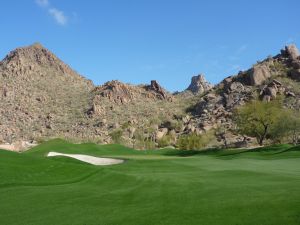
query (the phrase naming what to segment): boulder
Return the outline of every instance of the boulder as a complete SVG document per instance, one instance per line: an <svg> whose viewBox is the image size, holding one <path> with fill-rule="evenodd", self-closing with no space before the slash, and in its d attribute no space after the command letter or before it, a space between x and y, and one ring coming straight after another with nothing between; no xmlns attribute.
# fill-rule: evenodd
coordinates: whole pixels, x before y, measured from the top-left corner
<svg viewBox="0 0 300 225"><path fill-rule="evenodd" d="M231 90L229 91L235 92L239 92L244 91L244 87L242 83L238 82L233 82L232 84L231 82L229 89Z"/></svg>
<svg viewBox="0 0 300 225"><path fill-rule="evenodd" d="M276 99L277 91L277 90L276 86L272 87L267 87L265 91L265 94L271 97L271 99Z"/></svg>
<svg viewBox="0 0 300 225"><path fill-rule="evenodd" d="M155 136L156 140L160 140L161 139L168 133L168 129L166 128L163 128L159 129L157 132L156 130Z"/></svg>
<svg viewBox="0 0 300 225"><path fill-rule="evenodd" d="M271 73L269 67L263 64L258 64L260 65L256 65L250 70L249 75L250 81L250 85L255 86L263 84L267 79L271 77Z"/></svg>
<svg viewBox="0 0 300 225"><path fill-rule="evenodd" d="M284 94L286 94L286 96L291 97L296 97L295 93L290 91L288 91Z"/></svg>
<svg viewBox="0 0 300 225"><path fill-rule="evenodd" d="M296 45L293 44L285 47L285 51L288 57L292 60L297 60L297 58L298 58L300 54L299 55L299 51L296 46Z"/></svg>

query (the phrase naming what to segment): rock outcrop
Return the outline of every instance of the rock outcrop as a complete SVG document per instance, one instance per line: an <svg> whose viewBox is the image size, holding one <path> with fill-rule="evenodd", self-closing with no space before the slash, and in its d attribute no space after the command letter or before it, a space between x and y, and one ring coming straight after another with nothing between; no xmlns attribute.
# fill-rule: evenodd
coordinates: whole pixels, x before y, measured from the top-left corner
<svg viewBox="0 0 300 225"><path fill-rule="evenodd" d="M146 86L145 87L146 90L151 92L153 96L159 99L163 99L165 100L172 101L173 99L173 97L169 94L160 86L156 80L152 80L150 85ZM151 96L151 94L147 95L150 96Z"/></svg>
<svg viewBox="0 0 300 225"><path fill-rule="evenodd" d="M127 85L116 80L115 80L108 82L103 85L96 87L93 92L97 95L103 97L107 98L111 101L117 104L124 104L128 103L134 99L134 94L133 96L134 89L132 86L128 85Z"/></svg>
<svg viewBox="0 0 300 225"><path fill-rule="evenodd" d="M202 94L208 91L213 88L213 85L206 81L206 80L203 74L199 74L201 75L194 76L192 77L191 82L189 86L189 87L185 90L190 91L195 94Z"/></svg>
<svg viewBox="0 0 300 225"><path fill-rule="evenodd" d="M299 64L300 66L298 51L295 46L287 46L278 56L270 57L258 63L248 70L239 72L239 74L232 76L226 78L200 98L194 106L189 108L193 116L191 118L188 124L196 129L200 129L200 133L216 128L221 128L227 130L227 134L234 130L234 122L233 113L237 107L243 105L253 99L259 97L263 100L268 101L272 101L281 95L287 108L300 109L300 102L299 98L300 92L298 88L300 84L295 81L300 81L300 72L298 76ZM240 136L232 135L230 136L235 137L237 143L245 140ZM291 77L294 81L288 78Z"/></svg>
<svg viewBox="0 0 300 225"><path fill-rule="evenodd" d="M281 51L281 53L282 55L287 57L291 59L291 60L295 60L299 59L300 54L298 48L297 49L296 45L292 44L293 45L286 46L284 50Z"/></svg>

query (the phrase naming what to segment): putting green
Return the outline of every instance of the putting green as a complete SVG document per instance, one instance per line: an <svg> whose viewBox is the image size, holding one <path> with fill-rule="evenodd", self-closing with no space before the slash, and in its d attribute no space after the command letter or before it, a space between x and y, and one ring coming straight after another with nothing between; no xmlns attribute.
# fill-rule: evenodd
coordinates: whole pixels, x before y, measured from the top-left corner
<svg viewBox="0 0 300 225"><path fill-rule="evenodd" d="M300 148L284 145L250 151L242 150L233 150L198 153L200 152L167 150L151 151L137 151L117 145L104 145L86 144L76 145L60 140L52 140L21 154L0 150L0 224L7 225L133 225L191 225L220 224L224 225L271 224L285 225L290 224L300 224ZM49 151L57 151L68 154L86 154L100 157L119 158L127 159L125 163L103 167L91 165L74 159L63 157L57 157L49 158L45 157Z"/></svg>

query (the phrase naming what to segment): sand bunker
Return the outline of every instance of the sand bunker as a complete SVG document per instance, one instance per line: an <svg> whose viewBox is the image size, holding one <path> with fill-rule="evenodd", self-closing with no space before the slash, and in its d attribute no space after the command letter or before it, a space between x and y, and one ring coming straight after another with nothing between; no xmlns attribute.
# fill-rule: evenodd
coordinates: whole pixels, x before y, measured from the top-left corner
<svg viewBox="0 0 300 225"><path fill-rule="evenodd" d="M55 152L49 152L47 156L47 157L62 156L73 158L90 164L95 165L110 165L119 164L124 162L125 161L120 159L104 158L96 157L87 155L75 154L66 154Z"/></svg>

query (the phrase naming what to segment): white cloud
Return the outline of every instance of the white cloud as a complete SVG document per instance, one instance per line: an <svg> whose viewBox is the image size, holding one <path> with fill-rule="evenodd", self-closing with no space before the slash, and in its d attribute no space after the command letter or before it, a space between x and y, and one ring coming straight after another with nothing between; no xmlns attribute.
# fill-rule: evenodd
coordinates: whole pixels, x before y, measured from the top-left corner
<svg viewBox="0 0 300 225"><path fill-rule="evenodd" d="M59 25L66 25L68 21L68 19L65 15L64 12L55 8L50 8L48 11L50 14L56 21Z"/></svg>
<svg viewBox="0 0 300 225"><path fill-rule="evenodd" d="M68 23L68 19L64 12L54 7L52 7L49 0L35 0L36 4L41 7L48 11L48 12L55 20L59 25L66 25Z"/></svg>
<svg viewBox="0 0 300 225"><path fill-rule="evenodd" d="M48 7L49 5L49 1L47 0L35 0L36 4L37 4L42 7Z"/></svg>

